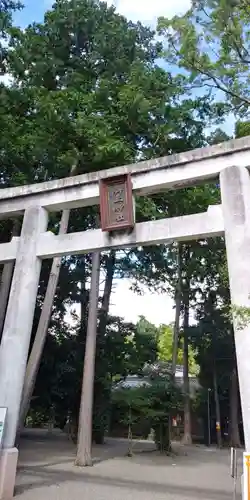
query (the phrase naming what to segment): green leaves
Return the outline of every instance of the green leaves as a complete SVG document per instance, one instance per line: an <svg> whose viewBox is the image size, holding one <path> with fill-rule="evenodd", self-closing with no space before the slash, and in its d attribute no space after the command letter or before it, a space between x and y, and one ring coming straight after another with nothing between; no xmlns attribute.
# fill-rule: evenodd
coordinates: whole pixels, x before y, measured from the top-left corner
<svg viewBox="0 0 250 500"><path fill-rule="evenodd" d="M158 22L158 31L165 36L167 45L165 56L166 60L187 71L190 88L200 88L210 96L212 92L216 101L216 91L221 91L233 110L240 114L247 115L250 102L250 93L249 89L250 77L249 71L250 57L250 40L249 17L250 12L248 2L229 2L225 0L199 0L192 3L192 7L185 15L180 17L176 16L171 20L160 18Z"/></svg>
<svg viewBox="0 0 250 500"><path fill-rule="evenodd" d="M0 75L5 73L6 69L6 62L8 53L7 46L8 42L8 38L12 24L12 14L13 12L22 8L22 3L18 0L0 0Z"/></svg>
<svg viewBox="0 0 250 500"><path fill-rule="evenodd" d="M161 361L169 362L171 367L172 360L173 346L173 325L162 325L159 327L158 340L158 359ZM196 356L197 354L193 348L189 345L189 373L195 375L199 374L199 367L196 362ZM177 359L177 364L183 365L183 339L179 339L179 345Z"/></svg>
<svg viewBox="0 0 250 500"><path fill-rule="evenodd" d="M154 33L140 24L133 24L117 14L105 4L90 0L56 1L51 11L47 12L43 23L34 23L22 31L12 26L8 62L8 71L15 80L11 88L2 87L0 96L2 103L1 110L4 128L0 146L6 184L15 185L20 180L11 173L10 166L26 175L26 182L34 182L67 175L71 162L79 159L79 172L86 172L128 163L135 160L139 154L146 157L152 155L152 146L164 138L167 131L165 120L166 101L179 93L167 73L154 65L160 53L160 45L154 42Z"/></svg>
<svg viewBox="0 0 250 500"><path fill-rule="evenodd" d="M156 426L158 424L167 423L171 409L173 408L177 409L180 405L181 399L181 393L177 386L171 383L169 379L162 379L159 377L155 380L135 388L127 388L117 389L113 391L112 399L116 406L122 409L124 417L123 418L123 423L130 424L135 424L140 418L145 417L148 419L152 427Z"/></svg>

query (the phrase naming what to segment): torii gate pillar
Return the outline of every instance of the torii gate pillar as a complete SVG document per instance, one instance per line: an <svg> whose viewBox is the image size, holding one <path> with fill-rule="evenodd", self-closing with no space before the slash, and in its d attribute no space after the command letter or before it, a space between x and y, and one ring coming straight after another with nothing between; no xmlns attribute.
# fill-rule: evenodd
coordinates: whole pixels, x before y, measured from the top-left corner
<svg viewBox="0 0 250 500"><path fill-rule="evenodd" d="M231 298L233 306L236 310L234 314L234 331L241 401L245 442L245 450L250 453L250 367L250 321L245 321L241 326L237 317L237 307L241 308L244 307L250 308L250 196L250 175L246 168L234 166L227 168L220 173L220 181L223 213L230 286L231 292Z"/></svg>
<svg viewBox="0 0 250 500"><path fill-rule="evenodd" d="M0 459L0 499L9 500L13 498L18 455L18 451L15 447L16 432L18 421L20 404L26 367L36 299L42 261L36 256L37 239L41 232L46 231L47 227L47 211L43 208L35 206L26 209L19 244L8 306L5 321L0 351L0 406L7 407L7 416L3 439L3 447Z"/></svg>

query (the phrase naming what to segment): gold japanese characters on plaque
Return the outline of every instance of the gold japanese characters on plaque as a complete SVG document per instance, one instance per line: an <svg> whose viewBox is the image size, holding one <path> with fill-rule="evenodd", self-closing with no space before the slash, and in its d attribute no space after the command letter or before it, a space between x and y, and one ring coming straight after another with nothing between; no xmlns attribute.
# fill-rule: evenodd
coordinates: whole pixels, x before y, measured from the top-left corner
<svg viewBox="0 0 250 500"><path fill-rule="evenodd" d="M134 213L131 178L129 174L128 174L117 177L104 179L100 181L100 200L101 226L102 230L110 232L122 229L129 229L134 227Z"/></svg>

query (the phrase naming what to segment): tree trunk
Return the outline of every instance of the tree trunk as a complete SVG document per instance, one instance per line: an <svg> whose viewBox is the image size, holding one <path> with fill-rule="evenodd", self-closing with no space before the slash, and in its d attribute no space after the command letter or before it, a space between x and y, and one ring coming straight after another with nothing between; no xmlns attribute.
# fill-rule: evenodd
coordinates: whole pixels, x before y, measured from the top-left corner
<svg viewBox="0 0 250 500"><path fill-rule="evenodd" d="M173 337L173 342L172 365L172 375L174 379L175 377L176 370L178 351L179 334L180 328L180 318L181 310L182 288L182 283L181 260L181 247L179 243L177 243L177 279L175 297L175 306L176 304L175 313L175 317Z"/></svg>
<svg viewBox="0 0 250 500"><path fill-rule="evenodd" d="M2 335L8 301L11 285L13 273L14 269L15 261L10 262L5 264L3 270L1 277L0 292L0 339ZM20 219L15 219L13 225L12 238L18 236L20 231L21 223Z"/></svg>
<svg viewBox="0 0 250 500"><path fill-rule="evenodd" d="M216 428L217 444L220 449L222 446L221 424L220 407L217 379L216 364L214 363L213 377L214 393L215 404L216 418Z"/></svg>
<svg viewBox="0 0 250 500"><path fill-rule="evenodd" d="M116 253L114 250L111 250L107 259L106 272L106 276L104 290L102 300L102 304L100 312L100 316L99 331L102 338L105 334L107 324L110 302L114 273L115 269Z"/></svg>
<svg viewBox="0 0 250 500"><path fill-rule="evenodd" d="M238 381L237 369L236 366L232 372L231 379L230 402L230 438L231 446L236 448L240 448L241 446L239 430L238 419L239 402Z"/></svg>
<svg viewBox="0 0 250 500"><path fill-rule="evenodd" d="M103 295L102 298L102 304L99 312L98 347L99 355L106 355L103 347L105 343L105 337L109 314L110 299L112 290L113 279L115 270L116 254L115 250L111 250L106 260L106 275ZM111 398L112 379L110 376L109 380L110 384L109 391L107 385L105 388L105 395L103 398L103 391L100 386L100 390L96 390L95 394L94 407L95 417L93 420L93 441L97 444L103 444L107 422L103 415L106 414L106 410ZM106 371L100 373L100 367L97 371L97 376L105 379L106 375ZM100 418L97 417L99 413Z"/></svg>
<svg viewBox="0 0 250 500"><path fill-rule="evenodd" d="M178 347L180 331L181 302L182 300L182 279L181 256L181 245L177 242L177 279L175 293L175 318L173 336L172 359L172 365L171 369L173 382L175 381L176 370L178 353ZM170 449L173 436L172 417L172 411L170 411L170 415L168 420L169 426L169 437L168 435L169 443L169 449Z"/></svg>
<svg viewBox="0 0 250 500"><path fill-rule="evenodd" d="M171 443L169 439L169 433L168 428L169 430L169 424L159 423L161 424L158 424L153 427L154 433L154 438L157 449L158 450L162 453L167 453L171 452Z"/></svg>
<svg viewBox="0 0 250 500"><path fill-rule="evenodd" d="M50 320L52 308L60 273L62 258L57 256L53 260L43 305L37 330L27 365L20 410L19 421L19 434L23 426L29 409L29 407L31 398L33 393L37 375L39 368ZM63 210L60 223L59 234L66 234L67 232L70 213L70 210ZM77 169L77 164L72 166L70 174L75 176Z"/></svg>
<svg viewBox="0 0 250 500"><path fill-rule="evenodd" d="M86 313L88 301L88 292L86 288L86 263L85 256L84 254L81 258L81 280L80 285L81 289L80 298L80 329L82 334L85 334L86 330Z"/></svg>
<svg viewBox="0 0 250 500"><path fill-rule="evenodd" d="M91 283L89 309L87 334L85 352L82 389L79 420L78 433L77 455L75 463L78 466L92 466L92 423L93 401L94 376L95 372L96 337L97 335L97 318L98 310L99 288L100 264L100 253L97 252L92 255L92 266Z"/></svg>
<svg viewBox="0 0 250 500"><path fill-rule="evenodd" d="M184 309L183 332L184 339L183 344L183 375L184 397L184 429L183 444L187 445L192 444L191 423L190 393L189 374L189 363L188 340L189 318L189 281L190 280L186 279L186 286L183 295Z"/></svg>

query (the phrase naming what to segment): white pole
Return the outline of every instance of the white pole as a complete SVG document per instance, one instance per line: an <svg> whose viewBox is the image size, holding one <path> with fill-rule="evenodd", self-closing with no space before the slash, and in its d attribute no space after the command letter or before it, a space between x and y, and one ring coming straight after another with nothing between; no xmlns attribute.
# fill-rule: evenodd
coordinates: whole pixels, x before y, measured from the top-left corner
<svg viewBox="0 0 250 500"><path fill-rule="evenodd" d="M250 178L248 170L243 167L230 167L221 172L220 177L220 181L223 215L224 219L227 256L232 305L233 309L234 328L236 352L238 371L243 421L246 451L250 452L250 361L250 323L249 319L250 303ZM244 318L244 311L248 312Z"/></svg>
<svg viewBox="0 0 250 500"><path fill-rule="evenodd" d="M3 437L3 447L0 458L0 499L13 498L18 452L14 446L18 422L20 405L27 360L35 306L41 266L41 261L36 255L37 240L41 232L46 231L48 218L47 211L40 207L30 206L25 212L16 260L2 338L0 349L0 407L7 407L6 424Z"/></svg>

